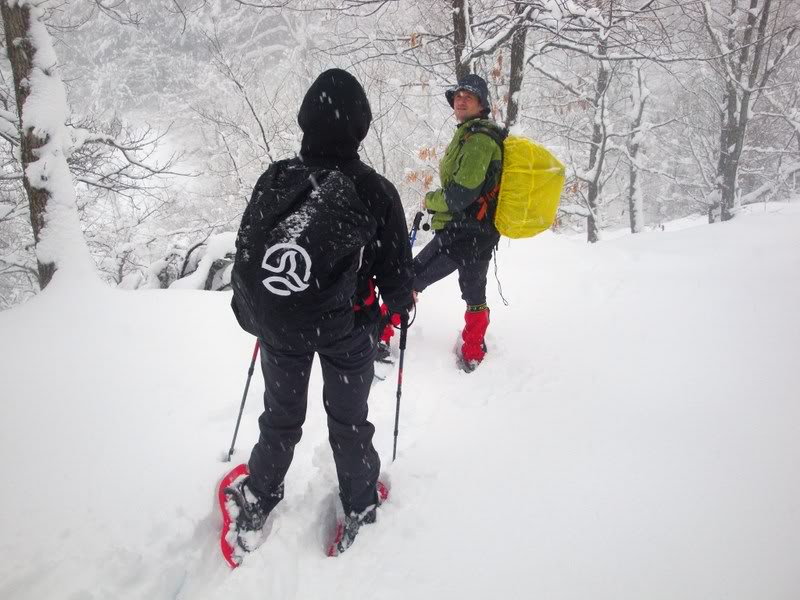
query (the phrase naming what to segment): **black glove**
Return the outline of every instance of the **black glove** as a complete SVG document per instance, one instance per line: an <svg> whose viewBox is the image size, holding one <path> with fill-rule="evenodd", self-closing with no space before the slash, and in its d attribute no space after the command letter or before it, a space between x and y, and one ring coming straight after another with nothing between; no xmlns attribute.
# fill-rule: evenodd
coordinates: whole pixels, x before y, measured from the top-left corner
<svg viewBox="0 0 800 600"><path fill-rule="evenodd" d="M396 314L400 316L401 323L405 323L407 327L411 320L410 316L415 309L416 305L415 301L413 299L410 303L396 310L392 310L392 313Z"/></svg>

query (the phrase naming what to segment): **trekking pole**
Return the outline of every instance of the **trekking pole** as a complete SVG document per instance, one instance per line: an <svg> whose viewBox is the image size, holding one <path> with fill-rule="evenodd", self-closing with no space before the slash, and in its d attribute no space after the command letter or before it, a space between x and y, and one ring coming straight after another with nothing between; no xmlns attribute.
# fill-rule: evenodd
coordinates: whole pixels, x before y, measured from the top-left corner
<svg viewBox="0 0 800 600"><path fill-rule="evenodd" d="M225 462L230 462L233 452L245 404L247 395L254 370L256 360L259 350L259 342L256 340L245 386L238 415L231 445Z"/></svg>
<svg viewBox="0 0 800 600"><path fill-rule="evenodd" d="M394 433L394 441L392 463L396 457L397 442L399 430L399 425L400 403L402 392L403 369L408 327L408 314L401 316L400 349L400 353L398 371L398 380L396 398L396 409Z"/></svg>
<svg viewBox="0 0 800 600"><path fill-rule="evenodd" d="M417 233L420 227L421 220L425 214L421 211L418 211L415 215L413 222L412 228L409 239L410 246L413 248L416 239Z"/></svg>
<svg viewBox="0 0 800 600"><path fill-rule="evenodd" d="M392 463L396 457L397 441L399 430L399 423L400 403L402 392L402 386L404 362L404 357L407 339L408 322L409 316L406 314L401 316L400 349L400 353L398 369L398 380L396 396L396 409ZM418 211L414 218L409 241L411 247L413 247L420 224L425 213Z"/></svg>

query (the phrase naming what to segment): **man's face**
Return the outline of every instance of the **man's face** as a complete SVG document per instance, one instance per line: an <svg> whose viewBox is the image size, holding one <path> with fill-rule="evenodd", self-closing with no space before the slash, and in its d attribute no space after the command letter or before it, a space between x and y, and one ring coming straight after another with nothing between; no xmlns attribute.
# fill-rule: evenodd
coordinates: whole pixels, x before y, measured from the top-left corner
<svg viewBox="0 0 800 600"><path fill-rule="evenodd" d="M455 117L459 123L463 122L481 115L483 108L477 96L464 90L460 90L455 93L453 105Z"/></svg>

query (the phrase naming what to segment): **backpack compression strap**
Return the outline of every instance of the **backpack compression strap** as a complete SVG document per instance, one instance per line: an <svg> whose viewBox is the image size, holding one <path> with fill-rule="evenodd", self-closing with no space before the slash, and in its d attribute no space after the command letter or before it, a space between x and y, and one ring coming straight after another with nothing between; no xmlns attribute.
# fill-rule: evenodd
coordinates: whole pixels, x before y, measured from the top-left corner
<svg viewBox="0 0 800 600"><path fill-rule="evenodd" d="M485 217L488 211L489 205L490 202L496 199L499 193L499 184L494 186L488 193L479 197L478 201L480 205L476 218L478 221L482 221Z"/></svg>

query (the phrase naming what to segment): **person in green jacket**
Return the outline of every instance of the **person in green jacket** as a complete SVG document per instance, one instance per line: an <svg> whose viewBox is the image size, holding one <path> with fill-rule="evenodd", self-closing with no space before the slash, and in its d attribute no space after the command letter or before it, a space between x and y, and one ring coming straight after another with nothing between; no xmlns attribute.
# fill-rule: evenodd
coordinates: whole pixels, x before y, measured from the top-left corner
<svg viewBox="0 0 800 600"><path fill-rule="evenodd" d="M431 225L435 235L414 260L415 277L414 290L421 293L430 285L457 271L462 297L466 304L465 323L461 336L460 365L469 373L483 360L486 352L485 336L489 323L489 310L486 300L487 273L492 256L500 237L494 222L502 164L502 140L506 133L490 116L491 103L486 80L470 73L445 93L458 123L455 133L440 164L440 188L425 195L425 208L432 214Z"/></svg>

